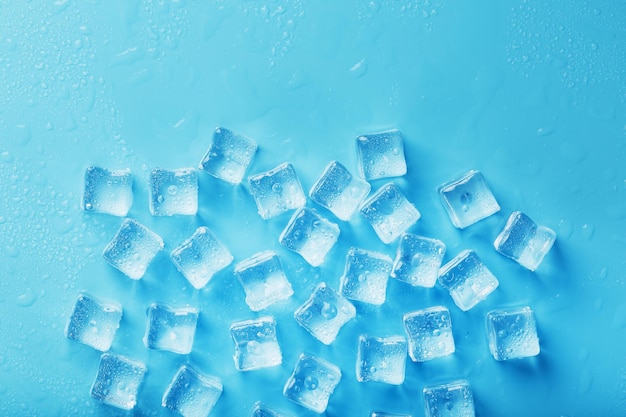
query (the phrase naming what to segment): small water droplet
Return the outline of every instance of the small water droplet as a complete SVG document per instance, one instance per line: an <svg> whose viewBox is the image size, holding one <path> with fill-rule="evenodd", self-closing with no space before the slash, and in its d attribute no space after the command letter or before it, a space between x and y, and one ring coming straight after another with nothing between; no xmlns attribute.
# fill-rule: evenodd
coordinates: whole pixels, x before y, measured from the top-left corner
<svg viewBox="0 0 626 417"><path fill-rule="evenodd" d="M175 185L170 185L167 190L169 195L173 195L172 196L176 195L178 191L178 187Z"/></svg>
<svg viewBox="0 0 626 417"><path fill-rule="evenodd" d="M322 315L325 319L330 320L336 317L337 315L337 310L336 306L327 302L324 302L321 309L321 313Z"/></svg>
<svg viewBox="0 0 626 417"><path fill-rule="evenodd" d="M304 382L304 386L309 390L314 390L318 388L319 383L318 379L314 376L310 375L305 378Z"/></svg>
<svg viewBox="0 0 626 417"><path fill-rule="evenodd" d="M157 200L158 203L163 203L165 199L163 195L158 195Z"/></svg>
<svg viewBox="0 0 626 417"><path fill-rule="evenodd" d="M281 193L283 191L283 187L282 184L278 183L276 183L272 185L272 191L276 193Z"/></svg>

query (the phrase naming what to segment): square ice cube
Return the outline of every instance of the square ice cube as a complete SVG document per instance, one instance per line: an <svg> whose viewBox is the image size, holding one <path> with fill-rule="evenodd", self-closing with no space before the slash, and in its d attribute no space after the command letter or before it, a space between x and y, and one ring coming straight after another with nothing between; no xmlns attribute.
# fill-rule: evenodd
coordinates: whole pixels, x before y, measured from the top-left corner
<svg viewBox="0 0 626 417"><path fill-rule="evenodd" d="M395 385L399 385L403 384L405 377L405 373L407 349L407 343L405 337L395 336L383 338L378 338L361 335L359 339L356 368L356 377L359 382L375 381Z"/></svg>
<svg viewBox="0 0 626 417"><path fill-rule="evenodd" d="M400 237L395 260L391 276L410 285L431 288L435 285L446 249L445 244L440 240L428 238L412 234L406 233Z"/></svg>
<svg viewBox="0 0 626 417"><path fill-rule="evenodd" d="M149 229L133 219L125 219L114 237L105 248L103 252L103 257L107 262L130 278L136 280L142 278L146 271L150 263L154 258L164 247L164 243L161 237Z"/></svg>
<svg viewBox="0 0 626 417"><path fill-rule="evenodd" d="M344 165L336 161L332 161L325 169L323 173L310 190L309 195L312 200L330 211L341 220L348 221L368 194L371 187L369 183L353 176Z"/></svg>
<svg viewBox="0 0 626 417"><path fill-rule="evenodd" d="M162 406L179 414L184 417L207 417L221 396L223 389L222 384L219 378L212 376L202 374L185 365L180 368L167 388L162 399Z"/></svg>
<svg viewBox="0 0 626 417"><path fill-rule="evenodd" d="M393 414L391 413L381 412L376 411L371 413L370 417L411 417L410 415L402 414Z"/></svg>
<svg viewBox="0 0 626 417"><path fill-rule="evenodd" d="M276 322L274 318L269 316L256 319L237 322L233 323L230 328L231 335L235 344L235 352L234 359L236 368L240 371L250 371L280 365L282 362L282 354L277 337Z"/></svg>
<svg viewBox="0 0 626 417"><path fill-rule="evenodd" d="M401 191L392 183L387 183L365 201L360 211L362 215L370 224L383 243L391 243L403 233L417 222L421 216L419 211L409 202Z"/></svg>
<svg viewBox="0 0 626 417"><path fill-rule="evenodd" d="M321 358L302 352L292 374L285 384L283 392L284 396L295 403L300 405L316 413L324 413L326 409L331 395L336 387L339 383L342 375L339 367Z"/></svg>
<svg viewBox="0 0 626 417"><path fill-rule="evenodd" d="M184 168L172 170L167 170L159 168L153 168L150 174L150 181L149 204L150 212L154 216L195 215L198 209L198 180L196 171L192 168Z"/></svg>
<svg viewBox="0 0 626 417"><path fill-rule="evenodd" d="M265 251L256 254L249 258L237 264L234 269L234 273L242 285L246 294L246 302L252 311L258 311L264 309L277 302L289 298L293 294L293 290L285 274L280 260L276 252L272 251Z"/></svg>
<svg viewBox="0 0 626 417"><path fill-rule="evenodd" d="M498 287L499 283L497 279L482 262L476 253L471 250L464 250L440 269L438 281L442 287L448 290L454 302L461 310L466 311L470 309L485 298Z"/></svg>
<svg viewBox="0 0 626 417"><path fill-rule="evenodd" d="M490 311L487 315L487 330L490 350L494 358L499 361L536 356L540 353L540 349L535 320L532 310L528 307L523 307L515 309Z"/></svg>
<svg viewBox="0 0 626 417"><path fill-rule="evenodd" d="M294 316L297 322L312 335L326 345L330 345L335 339L341 327L356 316L356 309L348 300L339 295L324 283L320 283L316 288L308 300L294 312Z"/></svg>
<svg viewBox="0 0 626 417"><path fill-rule="evenodd" d="M487 184L483 176L479 171L471 170L459 178L443 185L439 189L439 193L443 204L454 226L458 228L463 229L477 222L498 212L500 207Z"/></svg>
<svg viewBox="0 0 626 417"><path fill-rule="evenodd" d="M405 330L408 337L409 355L414 362L422 362L449 355L455 352L455 344L452 332L451 316L448 309L442 305L406 313L403 318Z"/></svg>
<svg viewBox="0 0 626 417"><path fill-rule="evenodd" d="M400 131L395 129L383 132L359 136L357 139L357 151L359 163L359 172L362 177L368 181L383 178L396 177L405 175L407 171L407 167L404 152L403 136Z"/></svg>
<svg viewBox="0 0 626 417"><path fill-rule="evenodd" d="M131 410L136 406L138 392L144 376L147 370L145 364L127 357L108 353L103 353L101 357L97 374L90 391L91 396L105 404L126 410Z"/></svg>
<svg viewBox="0 0 626 417"><path fill-rule="evenodd" d="M250 192L256 203L259 213L263 219L269 219L291 210L304 206L306 202L306 198L301 185L294 168L290 163L283 163L275 168L265 172L249 177Z"/></svg>
<svg viewBox="0 0 626 417"><path fill-rule="evenodd" d="M146 330L143 341L145 346L150 349L165 350L180 354L187 354L191 353L199 311L197 308L187 307L182 307L174 308L154 303L148 308L148 320Z"/></svg>
<svg viewBox="0 0 626 417"><path fill-rule="evenodd" d="M182 243L171 252L170 257L172 261L177 268L185 277L194 288L199 289L203 288L216 273L225 268L232 262L233 257L229 251L218 239L211 230L206 227L202 226L197 228L193 235Z"/></svg>
<svg viewBox="0 0 626 417"><path fill-rule="evenodd" d="M88 212L103 213L119 216L126 216L132 204L133 200L132 188L133 180L130 169L112 170L93 166L89 166L86 170L84 178L84 190L82 202L82 209Z"/></svg>
<svg viewBox="0 0 626 417"><path fill-rule="evenodd" d="M556 236L555 232L546 227L538 225L524 213L517 211L511 214L504 228L497 237L494 243L495 249L502 254L514 260L524 267L534 272L555 242Z"/></svg>
<svg viewBox="0 0 626 417"><path fill-rule="evenodd" d="M244 175L254 156L257 150L257 146L256 142L225 128L219 127L215 129L212 143L200 162L199 168L211 175L217 178L235 185L240 184Z"/></svg>
<svg viewBox="0 0 626 417"><path fill-rule="evenodd" d="M250 417L283 417L283 415L275 411L270 409L260 402L256 402L254 405L250 415Z"/></svg>
<svg viewBox="0 0 626 417"><path fill-rule="evenodd" d="M105 302L85 293L81 293L78 297L72 313L68 321L65 331L66 337L92 347L103 352L109 350L114 338L116 332L119 327L122 316L122 306L116 302Z"/></svg>
<svg viewBox="0 0 626 417"><path fill-rule="evenodd" d="M353 300L376 305L382 305L385 301L388 278L392 268L392 261L390 257L381 253L355 248L351 248L347 255L346 263L344 273L340 280L341 287L340 292L347 298Z"/></svg>
<svg viewBox="0 0 626 417"><path fill-rule="evenodd" d="M288 249L297 253L301 256L312 266L318 266L322 264L326 256L338 239L340 233L340 229L337 225L322 217L318 214L316 210L304 207L297 210L293 215L279 237L280 244Z"/></svg>
<svg viewBox="0 0 626 417"><path fill-rule="evenodd" d="M460 380L436 386L428 386L423 389L425 412L426 417L475 417L473 397L468 381Z"/></svg>

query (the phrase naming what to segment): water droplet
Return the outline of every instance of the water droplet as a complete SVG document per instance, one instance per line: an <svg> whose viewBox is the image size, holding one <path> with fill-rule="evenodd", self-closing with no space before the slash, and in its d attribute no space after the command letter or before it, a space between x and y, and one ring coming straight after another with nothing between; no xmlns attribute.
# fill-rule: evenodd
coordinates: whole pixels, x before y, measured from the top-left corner
<svg viewBox="0 0 626 417"><path fill-rule="evenodd" d="M324 302L321 309L321 313L322 315L325 319L330 320L336 317L337 315L337 310L336 306L327 302Z"/></svg>
<svg viewBox="0 0 626 417"><path fill-rule="evenodd" d="M163 195L158 195L157 200L158 203L163 203L165 199Z"/></svg>
<svg viewBox="0 0 626 417"><path fill-rule="evenodd" d="M304 382L304 386L309 390L314 390L318 387L319 383L318 379L314 376L310 375L305 378Z"/></svg>
<svg viewBox="0 0 626 417"><path fill-rule="evenodd" d="M276 183L272 185L272 191L276 193L281 193L283 191L283 187L282 184L278 183Z"/></svg>
<svg viewBox="0 0 626 417"><path fill-rule="evenodd" d="M172 196L176 195L178 191L178 187L175 185L170 185L167 190L169 195L173 195Z"/></svg>
<svg viewBox="0 0 626 417"><path fill-rule="evenodd" d="M18 306L23 307L29 307L33 305L37 299L37 295L32 289L28 288L25 292L17 297L16 302Z"/></svg>
<svg viewBox="0 0 626 417"><path fill-rule="evenodd" d="M593 237L595 230L594 226L589 224L584 224L582 227L582 233L583 237L587 240L591 240Z"/></svg>
<svg viewBox="0 0 626 417"><path fill-rule="evenodd" d="M93 206L91 203L86 203L84 207L84 208L86 211L90 211L93 210L94 207Z"/></svg>

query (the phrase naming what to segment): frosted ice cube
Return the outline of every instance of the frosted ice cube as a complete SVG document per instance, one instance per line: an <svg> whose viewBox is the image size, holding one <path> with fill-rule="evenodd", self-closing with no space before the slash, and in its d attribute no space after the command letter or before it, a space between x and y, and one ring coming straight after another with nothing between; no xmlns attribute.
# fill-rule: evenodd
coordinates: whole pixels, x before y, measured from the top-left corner
<svg viewBox="0 0 626 417"><path fill-rule="evenodd" d="M202 289L216 273L225 268L232 262L233 257L226 247L221 243L211 230L206 227L202 226L197 228L193 235L172 251L170 256L172 261L177 268L185 277L195 289Z"/></svg>
<svg viewBox="0 0 626 417"><path fill-rule="evenodd" d="M464 250L441 268L438 280L441 286L448 290L454 302L461 310L466 311L470 309L485 298L498 287L499 283L497 279L482 262L476 253L471 250Z"/></svg>
<svg viewBox="0 0 626 417"><path fill-rule="evenodd" d="M85 293L81 293L78 297L72 313L65 329L65 334L67 338L77 341L101 351L105 351L109 350L114 338L116 332L119 327L122 316L122 307L119 303L113 302L105 302Z"/></svg>
<svg viewBox="0 0 626 417"><path fill-rule="evenodd" d="M441 306L436 306L404 314L403 318L405 330L408 337L409 355L414 362L422 362L449 355L455 352L455 343L453 337L452 330L451 317L448 308Z"/></svg>
<svg viewBox="0 0 626 417"><path fill-rule="evenodd" d="M347 255L346 263L344 273L340 280L341 286L340 292L347 298L353 300L376 305L382 305L385 301L388 278L392 268L392 261L390 257L381 253L355 248L351 248Z"/></svg>
<svg viewBox="0 0 626 417"><path fill-rule="evenodd" d="M250 415L250 417L285 417L282 415L275 411L270 409L260 402L256 402L254 405Z"/></svg>
<svg viewBox="0 0 626 417"><path fill-rule="evenodd" d="M280 260L276 252L272 251L266 251L255 254L252 257L237 264L234 269L234 273L242 285L246 294L246 302L252 311L258 311L264 309L277 302L289 298L293 294L293 290L285 274Z"/></svg>
<svg viewBox="0 0 626 417"><path fill-rule="evenodd" d="M126 410L130 410L134 408L136 404L139 389L147 369L143 363L124 356L107 353L103 353L101 357L97 374L90 391L91 396L105 404Z"/></svg>
<svg viewBox="0 0 626 417"><path fill-rule="evenodd" d="M132 204L133 200L132 188L133 180L130 169L110 170L99 167L91 166L86 169L84 179L84 190L82 202L82 209L88 212L103 213L119 216L126 216Z"/></svg>
<svg viewBox="0 0 626 417"><path fill-rule="evenodd" d="M482 175L479 171L473 170L468 172L459 178L443 185L439 189L439 193L443 204L454 226L458 228L463 229L481 220L494 214L501 209Z"/></svg>
<svg viewBox="0 0 626 417"><path fill-rule="evenodd" d="M230 328L231 335L235 344L235 352L234 359L236 368L240 371L250 371L280 365L282 362L282 354L277 337L276 322L274 318L269 316L256 319L237 322L233 323Z"/></svg>
<svg viewBox="0 0 626 417"><path fill-rule="evenodd" d="M316 210L304 207L297 210L292 216L279 238L279 241L281 245L299 254L312 266L318 266L322 264L326 256L338 239L340 233L340 229L337 225L322 217L318 214Z"/></svg>
<svg viewBox="0 0 626 417"><path fill-rule="evenodd" d="M394 336L383 338L370 337L363 335L359 337L356 370L356 377L359 382L375 381L395 385L400 385L404 382L407 350L407 343L404 337Z"/></svg>
<svg viewBox="0 0 626 417"><path fill-rule="evenodd" d="M436 386L428 386L423 389L423 393L426 417L475 417L473 397L469 384L463 380L456 381Z"/></svg>
<svg viewBox="0 0 626 417"><path fill-rule="evenodd" d="M225 128L219 127L215 129L212 143L200 162L199 168L211 175L217 178L235 185L241 183L242 179L256 152L257 148L256 142Z"/></svg>
<svg viewBox="0 0 626 417"><path fill-rule="evenodd" d="M421 216L419 211L409 202L401 191L392 183L387 183L365 201L360 211L362 215L370 224L383 243L391 243L403 233L417 222Z"/></svg>
<svg viewBox="0 0 626 417"><path fill-rule="evenodd" d="M305 205L306 199L300 182L296 174L294 167L289 163L283 163L275 168L265 172L249 177L250 192L256 203L259 213L263 219L269 219L290 210L296 209Z"/></svg>
<svg viewBox="0 0 626 417"><path fill-rule="evenodd" d="M406 233L401 236L398 247L391 276L410 285L431 288L435 285L446 249L445 245L442 241Z"/></svg>
<svg viewBox="0 0 626 417"><path fill-rule="evenodd" d="M312 187L309 194L312 200L330 211L341 220L348 221L368 194L371 187L367 182L352 176L345 166L336 161L332 161L325 169L321 176Z"/></svg>
<svg viewBox="0 0 626 417"><path fill-rule="evenodd" d="M150 349L165 350L180 354L187 354L191 352L194 338L199 311L197 308L187 307L180 307L174 308L154 303L148 308L148 321L143 341L146 347Z"/></svg>
<svg viewBox="0 0 626 417"><path fill-rule="evenodd" d="M336 387L339 383L342 375L339 367L321 358L302 352L292 374L285 384L283 392L284 396L295 403L317 413L324 413L326 409L331 395Z"/></svg>
<svg viewBox="0 0 626 417"><path fill-rule="evenodd" d="M150 211L153 216L195 215L198 209L198 180L196 171L192 168L184 168L172 170L167 170L159 168L153 168L150 174L150 181L149 204Z"/></svg>
<svg viewBox="0 0 626 417"><path fill-rule="evenodd" d="M377 411L371 413L370 417L411 417L410 415L402 414L395 414L383 412L379 412Z"/></svg>
<svg viewBox="0 0 626 417"><path fill-rule="evenodd" d="M360 175L368 181L383 178L402 176L406 174L407 168L404 152L403 135L399 130L390 130L384 132L359 136L357 139L357 150L359 162L359 169Z"/></svg>
<svg viewBox="0 0 626 417"><path fill-rule="evenodd" d="M334 341L341 327L356 316L356 309L349 301L335 292L324 283L320 283L316 288L308 300L294 312L294 316L297 322L312 335L323 343L329 345Z"/></svg>
<svg viewBox="0 0 626 417"><path fill-rule="evenodd" d="M133 219L125 219L113 239L105 248L103 252L103 256L106 261L114 267L132 279L139 279L143 277L150 263L154 258L164 247L164 243L161 237Z"/></svg>
<svg viewBox="0 0 626 417"><path fill-rule="evenodd" d="M490 350L494 358L499 361L536 356L540 353L540 349L535 320L532 310L528 307L504 310L496 310L490 311L487 315L487 330Z"/></svg>
<svg viewBox="0 0 626 417"><path fill-rule="evenodd" d="M216 377L202 374L187 366L182 366L178 371L167 388L162 399L162 406L179 414L184 417L207 417L221 396L223 389L220 379Z"/></svg>
<svg viewBox="0 0 626 417"><path fill-rule="evenodd" d="M532 271L536 270L545 256L554 244L556 237L555 232L546 227L538 225L524 213L517 211L511 214L504 228L497 237L494 243L495 249L502 254L514 260L524 267Z"/></svg>

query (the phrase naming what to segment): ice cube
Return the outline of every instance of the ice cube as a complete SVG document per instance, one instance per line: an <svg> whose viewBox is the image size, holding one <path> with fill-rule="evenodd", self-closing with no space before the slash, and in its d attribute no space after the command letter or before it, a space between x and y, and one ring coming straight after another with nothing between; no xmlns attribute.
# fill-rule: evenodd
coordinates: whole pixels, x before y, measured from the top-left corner
<svg viewBox="0 0 626 417"><path fill-rule="evenodd" d="M309 195L312 200L330 211L341 220L348 221L368 194L371 187L367 182L352 176L345 166L336 161L332 161L325 169L320 177L310 190Z"/></svg>
<svg viewBox="0 0 626 417"><path fill-rule="evenodd" d="M524 213L517 211L512 213L502 231L497 237L494 243L495 249L502 254L514 260L524 267L532 271L535 271L555 242L556 236L555 232L546 227L538 225Z"/></svg>
<svg viewBox="0 0 626 417"><path fill-rule="evenodd" d="M255 254L252 257L237 264L234 269L234 273L242 285L246 294L246 302L252 311L258 311L264 309L277 302L289 298L293 294L293 290L285 274L280 260L276 252L272 251L266 251Z"/></svg>
<svg viewBox="0 0 626 417"><path fill-rule="evenodd" d="M183 365L178 371L167 388L162 399L162 406L179 414L184 417L207 417L221 396L223 389L220 379L216 377L202 374L188 366Z"/></svg>
<svg viewBox="0 0 626 417"><path fill-rule="evenodd" d="M338 239L340 233L340 229L337 225L322 217L318 214L316 210L304 207L297 210L292 216L287 225L279 237L279 241L281 245L299 254L312 266L318 266L322 264L326 256Z"/></svg>
<svg viewBox="0 0 626 417"><path fill-rule="evenodd" d="M290 163L283 163L275 168L265 172L249 177L250 192L256 203L259 213L263 219L269 219L291 210L304 206L306 202L306 198L301 185L294 168Z"/></svg>
<svg viewBox="0 0 626 417"><path fill-rule="evenodd" d="M391 243L420 219L420 212L410 203L394 183L387 183L365 201L360 211L362 215L370 224L383 243Z"/></svg>
<svg viewBox="0 0 626 417"><path fill-rule="evenodd" d="M150 263L154 258L164 247L164 243L161 237L133 219L125 219L113 239L106 247L103 252L103 257L107 262L130 278L136 280L142 278L146 271Z"/></svg>
<svg viewBox="0 0 626 417"><path fill-rule="evenodd" d="M108 353L103 353L101 357L97 374L90 391L92 397L106 404L125 410L130 410L134 408L136 404L139 389L147 369L144 363L138 361L124 356Z"/></svg>
<svg viewBox="0 0 626 417"><path fill-rule="evenodd" d="M283 392L284 396L295 403L300 405L316 413L324 413L326 409L331 395L336 387L339 383L342 375L339 367L323 359L307 353L302 353L298 361L292 374L285 384Z"/></svg>
<svg viewBox="0 0 626 417"><path fill-rule="evenodd" d="M197 228L193 235L172 251L170 256L172 261L177 268L185 277L194 288L199 289L203 288L216 273L225 268L232 262L233 257L226 247L221 243L211 230L206 227L202 226Z"/></svg>
<svg viewBox="0 0 626 417"><path fill-rule="evenodd" d="M351 248L347 255L346 263L344 273L340 280L341 284L340 292L347 298L353 300L376 305L382 305L385 301L388 278L392 268L392 261L390 257L381 253L355 248Z"/></svg>
<svg viewBox="0 0 626 417"><path fill-rule="evenodd" d="M172 170L167 170L159 168L154 168L150 174L150 181L149 204L150 211L153 216L195 215L198 209L198 180L196 171L192 168L184 168Z"/></svg>
<svg viewBox="0 0 626 417"><path fill-rule="evenodd" d="M82 209L88 212L110 214L116 216L126 216L132 204L133 200L132 188L133 180L130 169L110 170L99 167L91 166L86 169L84 180L84 190L82 202Z"/></svg>
<svg viewBox="0 0 626 417"><path fill-rule="evenodd" d="M463 229L477 222L498 212L500 207L487 184L483 176L479 171L471 170L459 178L443 185L439 189L439 193L443 204L454 226L458 228Z"/></svg>
<svg viewBox="0 0 626 417"><path fill-rule="evenodd" d="M404 382L407 350L407 343L405 338L400 336L392 336L383 338L369 337L362 334L359 339L356 368L356 375L359 382L375 381L395 385L400 385Z"/></svg>
<svg viewBox="0 0 626 417"><path fill-rule="evenodd" d="M282 415L275 411L270 409L260 402L256 402L253 407L250 417L285 417Z"/></svg>
<svg viewBox="0 0 626 417"><path fill-rule="evenodd" d="M391 276L410 285L431 288L435 285L446 249L445 245L442 241L407 233L401 236L399 243L395 260Z"/></svg>
<svg viewBox="0 0 626 417"><path fill-rule="evenodd" d="M381 412L376 411L371 413L370 417L411 417L410 415L402 414L393 414L391 413Z"/></svg>
<svg viewBox="0 0 626 417"><path fill-rule="evenodd" d="M532 310L528 307L523 307L514 309L490 311L487 315L487 330L490 350L494 358L499 361L536 356L540 353L540 349L535 320Z"/></svg>
<svg viewBox="0 0 626 417"><path fill-rule="evenodd" d="M368 181L383 178L396 177L405 175L407 171L407 167L404 152L403 136L400 131L395 129L383 132L359 136L357 139L357 149L359 164L359 172L362 177Z"/></svg>
<svg viewBox="0 0 626 417"><path fill-rule="evenodd" d="M114 338L116 332L119 327L122 316L122 306L116 302L108 302L102 301L86 293L81 293L78 297L72 313L68 321L65 331L66 337L92 347L103 352L109 350Z"/></svg>
<svg viewBox="0 0 626 417"><path fill-rule="evenodd" d="M451 317L448 309L443 306L435 306L428 308L415 311L405 314L403 318L405 330L408 337L409 355L414 362L422 362L449 355L455 352L455 343L453 337L452 330Z"/></svg>
<svg viewBox="0 0 626 417"><path fill-rule="evenodd" d="M180 354L187 354L191 353L199 311L197 308L189 307L178 307L174 308L154 303L148 308L148 321L145 335L143 340L146 347L150 349L165 350Z"/></svg>
<svg viewBox="0 0 626 417"><path fill-rule="evenodd" d="M334 341L341 327L356 316L356 309L348 300L338 294L326 285L326 283L321 283L316 288L308 300L294 312L294 316L297 322L312 335L323 343L329 345Z"/></svg>
<svg viewBox="0 0 626 417"><path fill-rule="evenodd" d="M234 359L236 368L240 371L250 371L280 365L282 362L282 354L277 337L276 322L274 318L269 316L256 319L237 322L233 323L230 328L231 335L235 344L235 352Z"/></svg>
<svg viewBox="0 0 626 417"><path fill-rule="evenodd" d="M498 287L499 283L497 279L482 262L476 253L471 250L464 250L440 269L438 281L442 287L448 290L454 302L461 310L466 311L470 309L485 298Z"/></svg>
<svg viewBox="0 0 626 417"><path fill-rule="evenodd" d="M199 168L211 175L226 182L236 185L240 183L257 150L257 146L256 142L225 128L219 127L215 129L212 143L200 162Z"/></svg>
<svg viewBox="0 0 626 417"><path fill-rule="evenodd" d="M464 380L461 380L435 386L428 386L423 389L425 412L426 417L475 417L474 405L472 393L468 382Z"/></svg>

